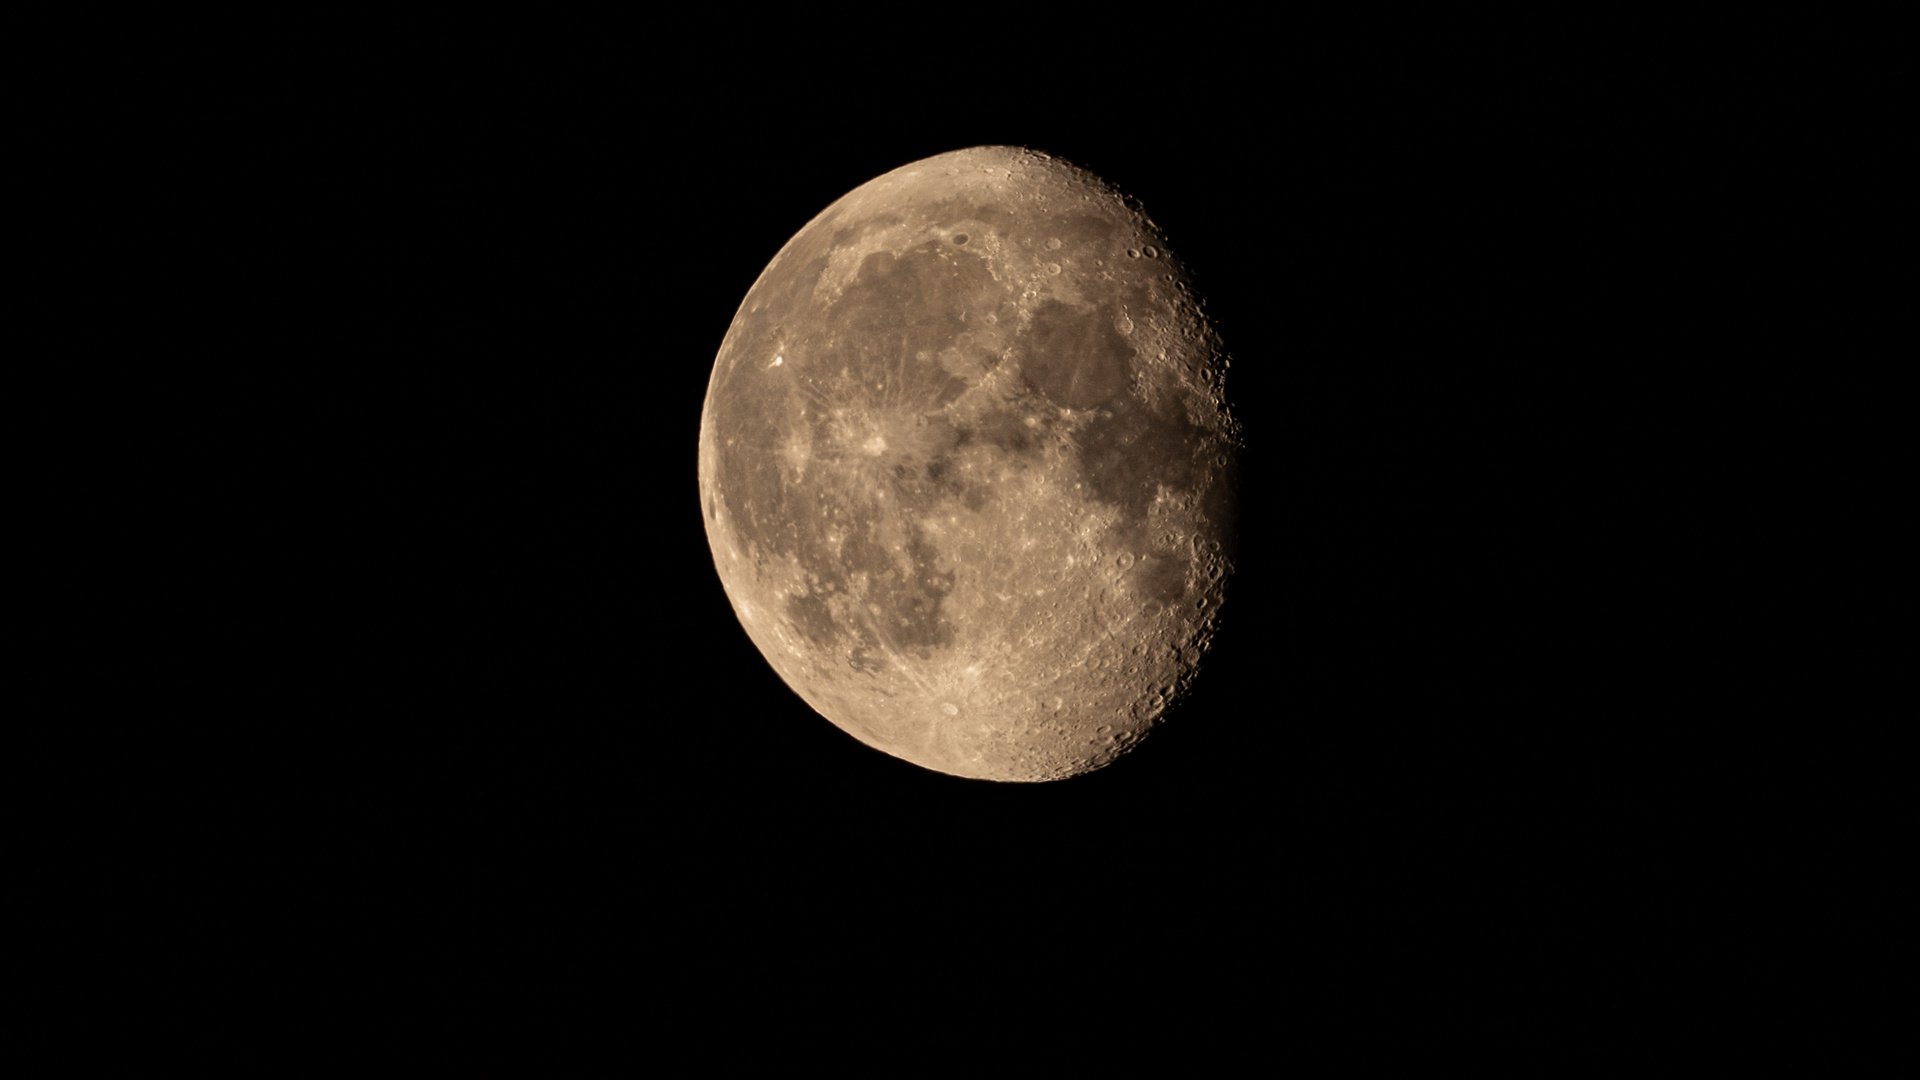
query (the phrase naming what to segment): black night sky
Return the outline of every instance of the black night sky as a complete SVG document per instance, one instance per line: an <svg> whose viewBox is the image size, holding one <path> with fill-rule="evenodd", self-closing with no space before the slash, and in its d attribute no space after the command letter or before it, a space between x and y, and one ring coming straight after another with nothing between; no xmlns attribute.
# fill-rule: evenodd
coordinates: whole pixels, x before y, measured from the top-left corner
<svg viewBox="0 0 1920 1080"><path fill-rule="evenodd" d="M341 99L308 94L240 103L211 140L230 167L203 197L221 215L217 243L276 404L249 423L243 473L298 493L269 609L304 641L263 696L302 751L262 786L296 789L343 875L419 882L449 918L485 917L498 949L581 963L645 948L640 912L666 906L707 934L779 936L808 899L886 926L935 917L961 952L978 927L1105 898L1095 921L1176 911L1200 934L1244 934L1278 904L1384 903L1412 880L1460 880L1507 865L1540 842L1537 796L1569 776L1560 729L1591 704L1563 682L1541 612L1561 568L1544 553L1568 521L1538 498L1555 469L1518 440L1560 407L1539 328L1554 302L1537 231L1563 228L1540 197L1580 152L1514 112L1401 108L1358 91L1297 95L1286 85L1191 91L1178 109L938 108L932 121L897 101L857 123L800 110L691 101L615 80L590 87L443 88ZM707 376L738 303L780 245L832 201L870 178L925 156L982 143L1024 144L1091 169L1139 199L1189 265L1234 359L1227 387L1246 434L1240 554L1216 645L1191 695L1135 753L1104 771L1053 785L1000 785L936 775L859 745L787 691L735 621L708 552L695 485L696 440Z"/></svg>

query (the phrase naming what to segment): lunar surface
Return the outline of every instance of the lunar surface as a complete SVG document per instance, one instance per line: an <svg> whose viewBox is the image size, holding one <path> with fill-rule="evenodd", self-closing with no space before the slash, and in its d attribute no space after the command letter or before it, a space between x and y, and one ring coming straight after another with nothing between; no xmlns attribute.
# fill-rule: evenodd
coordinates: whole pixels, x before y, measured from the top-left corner
<svg viewBox="0 0 1920 1080"><path fill-rule="evenodd" d="M886 173L834 202L781 248L741 304L715 361L703 412L698 459L702 510L717 569L742 625L775 670L815 710L867 745L938 772L999 781L1046 781L1095 770L1134 748L1190 683L1213 634L1232 557L1237 430L1223 395L1225 353L1198 306L1188 274L1147 216L1095 175L1045 155L1002 146L945 153Z"/></svg>

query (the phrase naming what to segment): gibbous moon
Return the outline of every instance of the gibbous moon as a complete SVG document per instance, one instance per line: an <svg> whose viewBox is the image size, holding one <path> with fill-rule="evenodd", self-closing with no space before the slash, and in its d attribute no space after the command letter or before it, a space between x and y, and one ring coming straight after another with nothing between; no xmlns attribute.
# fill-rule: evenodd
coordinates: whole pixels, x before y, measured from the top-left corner
<svg viewBox="0 0 1920 1080"><path fill-rule="evenodd" d="M702 417L698 473L705 525L718 572L742 626L789 687L827 719L869 746L941 773L1003 781L1052 781L1100 768L1132 749L1187 687L1210 642L1231 563L1237 430L1223 395L1224 351L1200 310L1185 268L1144 213L1096 176L1049 156L1004 146L942 153L882 175L835 201L781 248L742 302L716 358Z"/></svg>

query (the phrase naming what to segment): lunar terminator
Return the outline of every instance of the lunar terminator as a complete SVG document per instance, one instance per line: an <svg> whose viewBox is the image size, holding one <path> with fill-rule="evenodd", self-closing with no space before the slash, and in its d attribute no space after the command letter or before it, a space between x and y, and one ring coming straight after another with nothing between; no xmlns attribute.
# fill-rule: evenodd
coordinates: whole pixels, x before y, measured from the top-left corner
<svg viewBox="0 0 1920 1080"><path fill-rule="evenodd" d="M742 302L716 359L702 417L699 454L700 499L716 567L742 625L781 678L814 709L863 743L937 772L1002 781L1055 780L1102 767L1133 748L1188 686L1213 636L1233 555L1235 467L1240 438L1224 397L1225 352L1194 297L1191 278L1153 222L1098 177L1055 158L1010 147L975 147L911 163L864 184L828 207L781 248Z"/></svg>

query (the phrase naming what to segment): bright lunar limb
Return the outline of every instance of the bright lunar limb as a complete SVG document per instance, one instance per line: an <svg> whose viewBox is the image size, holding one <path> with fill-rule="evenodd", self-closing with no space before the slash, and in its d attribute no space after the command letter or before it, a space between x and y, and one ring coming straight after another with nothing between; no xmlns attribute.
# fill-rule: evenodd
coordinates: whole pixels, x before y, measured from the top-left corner
<svg viewBox="0 0 1920 1080"><path fill-rule="evenodd" d="M1011 147L979 147L924 159L873 179L832 204L784 245L746 296L716 358L700 427L699 474L703 514L718 573L746 631L785 682L817 711L866 744L941 773L1005 781L1055 780L1099 768L1133 748L1189 683L1211 639L1232 557L1238 431L1223 396L1224 350L1200 310L1186 270L1152 222L1099 178L1055 158Z"/></svg>

